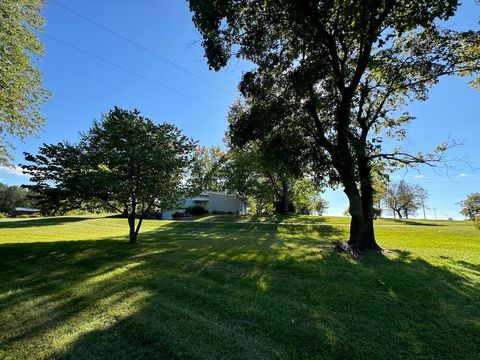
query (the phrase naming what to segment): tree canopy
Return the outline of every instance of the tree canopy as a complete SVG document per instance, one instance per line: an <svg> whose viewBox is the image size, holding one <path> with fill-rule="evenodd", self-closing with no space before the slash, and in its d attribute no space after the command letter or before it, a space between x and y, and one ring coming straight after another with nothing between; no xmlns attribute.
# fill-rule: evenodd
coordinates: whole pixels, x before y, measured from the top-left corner
<svg viewBox="0 0 480 360"><path fill-rule="evenodd" d="M395 217L404 218L402 217L408 218L415 213L418 209L424 205L428 197L428 193L425 189L418 185L409 184L402 180L402 181L390 183L384 194L383 200L385 205Z"/></svg>
<svg viewBox="0 0 480 360"><path fill-rule="evenodd" d="M130 230L130 242L135 244L145 214L168 207L178 201L182 192L182 181L185 176L195 144L191 139L184 136L178 128L168 123L158 124L143 116L136 110L130 111L116 108L104 115L102 121L95 121L91 129L82 135L79 144L44 145L37 156L27 154L26 159L34 164L23 166L35 183L34 188L38 193L53 192L74 201L100 203L127 216Z"/></svg>
<svg viewBox="0 0 480 360"><path fill-rule="evenodd" d="M456 11L460 1L390 0L349 2L332 0L297 1L189 0L194 22L202 35L205 53L210 67L217 70L225 66L233 55L250 61L256 66L244 73L239 87L242 94L251 104L248 116L244 116L239 124L247 141L254 141L274 132L295 131L302 137L311 167L319 179L327 174L331 184L341 184L350 202L349 211L352 217L349 242L350 246L363 249L378 249L374 234L373 223L374 219L372 169L380 163L385 167L420 164L442 160L449 144L443 144L428 154L420 153L412 154L400 148L390 150L382 145L386 136L401 140L406 136L404 125L414 119L410 114L401 112L401 108L409 101L426 99L430 88L443 75L477 75L480 65L478 31L458 32L437 27L436 21L449 19Z"/></svg>
<svg viewBox="0 0 480 360"><path fill-rule="evenodd" d="M23 140L41 127L45 121L40 112L40 106L49 96L49 92L42 87L42 75L36 67L36 61L43 53L43 45L35 32L42 31L45 22L42 15L44 0L1 0L0 5L0 164L8 164L11 159L9 152L12 146L9 142L9 135Z"/></svg>
<svg viewBox="0 0 480 360"><path fill-rule="evenodd" d="M10 186L0 183L0 213L11 215L15 214L15 207L31 207L37 205L35 201L29 197L29 192L21 187L19 186Z"/></svg>

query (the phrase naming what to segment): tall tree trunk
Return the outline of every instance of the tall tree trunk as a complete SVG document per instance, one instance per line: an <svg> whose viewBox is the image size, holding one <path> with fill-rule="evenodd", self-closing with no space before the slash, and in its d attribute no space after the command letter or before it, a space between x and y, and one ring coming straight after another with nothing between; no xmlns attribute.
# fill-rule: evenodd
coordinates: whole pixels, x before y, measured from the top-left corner
<svg viewBox="0 0 480 360"><path fill-rule="evenodd" d="M347 163L341 174L346 194L349 200L350 206L349 211L351 216L351 220L349 244L352 248L363 250L379 250L381 249L376 242L373 223L374 219L374 213L373 206L374 202L373 195L374 193L371 178L370 169L367 157L360 154L359 159L355 164L358 170L358 174L360 182L360 190L358 189L354 171L352 166L354 162Z"/></svg>
<svg viewBox="0 0 480 360"><path fill-rule="evenodd" d="M290 191L288 183L284 178L282 181L282 213L284 214L288 214L290 211Z"/></svg>
<svg viewBox="0 0 480 360"><path fill-rule="evenodd" d="M362 250L379 250L380 248L375 239L373 221L373 205L371 211L367 208L373 204L373 198L368 199L368 195L364 196L361 195L356 187L354 188L349 187L344 190L349 200L350 206L349 210L351 217L350 232L349 245L354 248Z"/></svg>

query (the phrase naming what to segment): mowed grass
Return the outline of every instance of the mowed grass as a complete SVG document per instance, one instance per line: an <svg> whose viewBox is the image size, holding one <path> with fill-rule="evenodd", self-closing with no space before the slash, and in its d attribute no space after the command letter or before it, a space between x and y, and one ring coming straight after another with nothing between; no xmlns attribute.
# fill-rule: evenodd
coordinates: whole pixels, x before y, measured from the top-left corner
<svg viewBox="0 0 480 360"><path fill-rule="evenodd" d="M203 218L195 222L145 221L139 243L134 246L127 244L127 225L124 219L82 217L0 220L0 359L70 358L75 359L389 359L478 359L480 352L480 232L467 222L438 222L378 220L376 230L379 243L388 251L383 254L369 255L357 260L332 251L331 240L347 239L348 219L301 217L265 218L217 216Z"/></svg>

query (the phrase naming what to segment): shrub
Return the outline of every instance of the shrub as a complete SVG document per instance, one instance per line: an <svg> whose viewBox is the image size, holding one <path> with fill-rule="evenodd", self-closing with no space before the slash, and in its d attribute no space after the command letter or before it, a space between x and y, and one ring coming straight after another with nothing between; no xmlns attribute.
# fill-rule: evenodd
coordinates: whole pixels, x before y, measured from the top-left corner
<svg viewBox="0 0 480 360"><path fill-rule="evenodd" d="M215 210L210 213L213 215L225 215L226 213L225 211L221 211Z"/></svg>
<svg viewBox="0 0 480 360"><path fill-rule="evenodd" d="M184 213L182 212L176 212L172 214L172 219L174 220L178 220L182 218L183 216L184 218Z"/></svg>
<svg viewBox="0 0 480 360"><path fill-rule="evenodd" d="M375 208L374 206L373 211L373 217L376 221L376 219L381 218L382 213L382 209L380 208Z"/></svg>
<svg viewBox="0 0 480 360"><path fill-rule="evenodd" d="M201 206L197 205L196 206L192 206L187 208L186 211L187 214L192 215L203 215L208 214L208 210Z"/></svg>

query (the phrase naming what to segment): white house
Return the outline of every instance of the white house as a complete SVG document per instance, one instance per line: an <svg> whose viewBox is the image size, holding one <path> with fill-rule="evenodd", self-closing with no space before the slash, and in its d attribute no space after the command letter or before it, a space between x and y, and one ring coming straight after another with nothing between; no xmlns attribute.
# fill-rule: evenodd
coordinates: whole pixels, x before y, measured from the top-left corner
<svg viewBox="0 0 480 360"><path fill-rule="evenodd" d="M247 213L247 204L246 200L235 194L231 194L223 192L206 191L197 196L185 200L182 208L174 210L166 211L162 213L162 218L167 220L172 219L172 215L176 212L183 212L188 208L194 206L203 206L210 214L221 213L227 213L243 215Z"/></svg>

